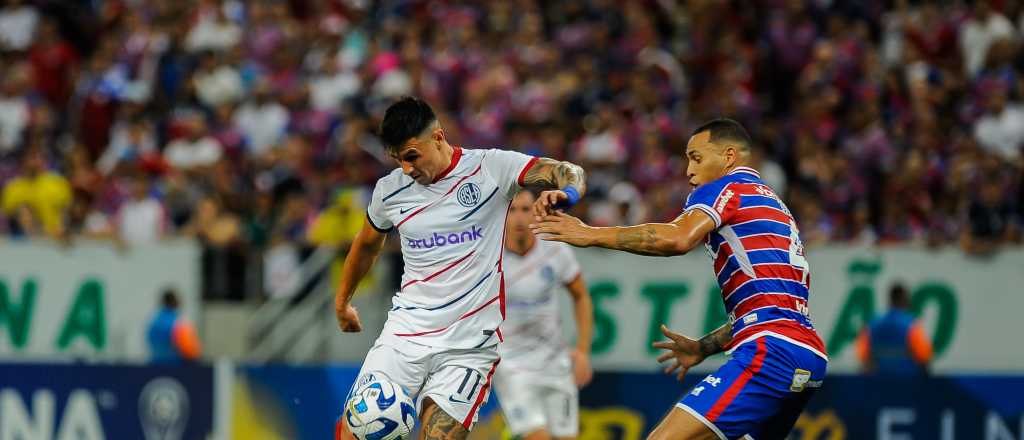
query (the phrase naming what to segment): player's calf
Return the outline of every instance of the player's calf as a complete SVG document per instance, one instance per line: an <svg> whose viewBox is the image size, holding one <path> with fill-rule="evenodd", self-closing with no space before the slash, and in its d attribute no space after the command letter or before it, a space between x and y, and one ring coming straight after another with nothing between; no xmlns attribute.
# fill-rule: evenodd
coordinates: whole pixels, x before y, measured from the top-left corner
<svg viewBox="0 0 1024 440"><path fill-rule="evenodd" d="M469 431L464 427L462 423L452 417L439 407L429 398L424 398L422 418L421 419L422 423L419 438L421 440L463 440L467 438Z"/></svg>

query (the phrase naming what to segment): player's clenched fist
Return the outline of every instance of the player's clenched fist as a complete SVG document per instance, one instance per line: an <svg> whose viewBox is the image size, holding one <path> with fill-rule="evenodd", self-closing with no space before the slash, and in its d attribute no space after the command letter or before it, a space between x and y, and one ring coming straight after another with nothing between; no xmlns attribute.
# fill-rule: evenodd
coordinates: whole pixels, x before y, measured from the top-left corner
<svg viewBox="0 0 1024 440"><path fill-rule="evenodd" d="M357 310L351 305L345 305L336 307L336 314L340 327L343 332L360 332L362 329Z"/></svg>

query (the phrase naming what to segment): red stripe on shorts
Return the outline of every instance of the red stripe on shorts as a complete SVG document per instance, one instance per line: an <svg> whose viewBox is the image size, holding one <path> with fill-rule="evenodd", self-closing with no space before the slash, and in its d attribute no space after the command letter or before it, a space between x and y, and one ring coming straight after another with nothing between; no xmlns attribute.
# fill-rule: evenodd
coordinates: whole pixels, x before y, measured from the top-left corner
<svg viewBox="0 0 1024 440"><path fill-rule="evenodd" d="M764 358L766 354L766 346L763 337L757 339L757 347L755 355L749 367L746 368L732 385L726 391L713 406L706 415L706 419L713 423L742 390L751 377L759 371L763 363Z"/></svg>
<svg viewBox="0 0 1024 440"><path fill-rule="evenodd" d="M465 418L462 423L465 429L469 430L470 429L475 413L482 404L488 393L492 377L501 359L497 359L492 365L488 373L485 383L477 397L474 404Z"/></svg>

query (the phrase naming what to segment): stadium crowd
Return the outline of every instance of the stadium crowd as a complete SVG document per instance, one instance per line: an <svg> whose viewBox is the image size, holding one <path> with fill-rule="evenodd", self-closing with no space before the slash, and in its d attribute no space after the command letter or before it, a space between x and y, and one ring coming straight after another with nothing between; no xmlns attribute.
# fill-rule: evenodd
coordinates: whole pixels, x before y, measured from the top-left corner
<svg viewBox="0 0 1024 440"><path fill-rule="evenodd" d="M273 285L302 258L300 249L325 244L345 246L362 224L362 204L376 179L394 166L374 134L384 107L399 95L423 96L439 111L452 143L475 147L500 147L575 161L589 170L589 194L575 212L597 225L669 220L678 213L689 191L682 152L691 129L710 117L728 115L744 123L757 141L759 170L794 211L808 247L828 243L886 244L911 242L932 246L957 246L980 256L1020 242L1024 203L1024 1L959 2L801 0L565 1L150 0L56 1L7 0L0 9L0 234L9 238L48 237L69 244L80 238L110 239L124 248L173 236L192 236L206 245L206 269L243 278L254 261L261 267L263 284Z"/></svg>

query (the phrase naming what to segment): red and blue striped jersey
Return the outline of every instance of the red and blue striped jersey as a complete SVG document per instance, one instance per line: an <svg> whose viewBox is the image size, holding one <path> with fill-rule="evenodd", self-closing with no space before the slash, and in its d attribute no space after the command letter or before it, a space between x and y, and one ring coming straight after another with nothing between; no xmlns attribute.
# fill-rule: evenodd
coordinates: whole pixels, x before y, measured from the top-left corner
<svg viewBox="0 0 1024 440"><path fill-rule="evenodd" d="M705 245L721 289L726 311L732 324L732 341L727 348L732 349L761 335L772 335L811 350L826 359L825 348L810 319L808 306L810 278L810 269L805 257L797 226L789 210L772 189L761 180L757 171L747 167L738 167L725 176L696 188L687 199L685 211L700 210L712 218L717 228L706 237Z"/></svg>

